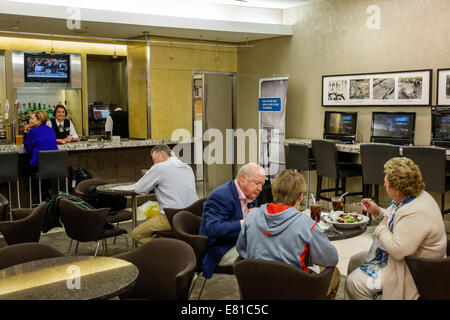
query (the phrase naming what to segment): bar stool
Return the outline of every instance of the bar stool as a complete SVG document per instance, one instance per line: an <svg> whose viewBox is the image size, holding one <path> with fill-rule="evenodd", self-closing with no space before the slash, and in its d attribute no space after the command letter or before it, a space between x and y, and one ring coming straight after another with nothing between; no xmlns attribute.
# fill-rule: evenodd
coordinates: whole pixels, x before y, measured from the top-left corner
<svg viewBox="0 0 450 320"><path fill-rule="evenodd" d="M296 169L300 171L307 171L307 183L306 208L309 208L310 178L310 171L316 170L315 161L309 157L310 153L309 147L303 143L303 145L297 144L290 144L289 149L287 167L289 169Z"/></svg>
<svg viewBox="0 0 450 320"><path fill-rule="evenodd" d="M395 146L390 144L373 143L360 144L360 151L362 167L362 171L364 190L364 197L372 197L372 185L375 185L375 202L378 203L379 197L379 186L384 184L384 164L390 159L394 157L399 157L399 146Z"/></svg>
<svg viewBox="0 0 450 320"><path fill-rule="evenodd" d="M18 208L21 208L20 198L19 175L19 152L0 152L0 182L8 182L9 195L9 199L10 209L12 209L11 192L11 181L16 180L17 196L18 204Z"/></svg>
<svg viewBox="0 0 450 320"><path fill-rule="evenodd" d="M52 179L56 178L58 181L58 193L60 188L59 178L65 177L66 183L66 193L68 193L68 172L67 168L68 158L68 152L65 150L51 150L47 151L39 151L39 157L38 172L33 174L29 176L30 207L32 207L32 183L31 179L33 178L39 180L39 204L42 200L41 179Z"/></svg>
<svg viewBox="0 0 450 320"><path fill-rule="evenodd" d="M335 195L339 195L339 190L341 190L343 195L346 191L346 178L351 177L363 176L362 175L361 165L350 163L342 163L338 161L338 155L335 143L323 140L312 140L312 149L316 165L317 175L317 187L316 200L324 199L328 201L332 200L321 195L322 192L327 192L334 191ZM335 188L322 189L322 177L335 178ZM348 195L363 195L363 191L348 193ZM342 187L339 187L339 180L342 180Z"/></svg>
<svg viewBox="0 0 450 320"><path fill-rule="evenodd" d="M402 152L403 156L413 160L420 168L425 186L426 184L425 190L432 192L436 192L441 194L441 210L443 215L446 213L450 212L450 209L445 210L445 195L446 191L450 190L450 177L446 177L446 149L435 147L420 147L415 146L411 147L402 147Z"/></svg>

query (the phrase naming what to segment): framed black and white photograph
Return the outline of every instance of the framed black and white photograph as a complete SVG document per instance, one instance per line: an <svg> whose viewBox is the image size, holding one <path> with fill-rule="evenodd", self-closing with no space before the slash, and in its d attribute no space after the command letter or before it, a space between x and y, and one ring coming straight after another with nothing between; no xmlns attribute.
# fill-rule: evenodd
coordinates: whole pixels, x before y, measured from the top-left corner
<svg viewBox="0 0 450 320"><path fill-rule="evenodd" d="M450 69L438 69L437 72L437 93L436 97L437 101L436 105L441 105L450 106Z"/></svg>
<svg viewBox="0 0 450 320"><path fill-rule="evenodd" d="M426 70L403 71L386 73L377 73L337 75L332 75L322 76L322 106L427 106L431 105L431 85L432 69ZM445 78L446 83L444 86L446 101L450 106L450 69L446 69L447 72Z"/></svg>

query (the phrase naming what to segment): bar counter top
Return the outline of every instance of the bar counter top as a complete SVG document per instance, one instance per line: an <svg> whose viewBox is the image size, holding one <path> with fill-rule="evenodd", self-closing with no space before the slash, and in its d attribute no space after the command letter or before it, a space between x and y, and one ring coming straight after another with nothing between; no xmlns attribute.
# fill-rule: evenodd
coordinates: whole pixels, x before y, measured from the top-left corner
<svg viewBox="0 0 450 320"><path fill-rule="evenodd" d="M338 143L337 142L336 147L339 152L343 152L359 154L360 152L360 143L348 144L342 143ZM290 139L285 139L285 146L300 144L305 144L311 147L311 143L312 139L296 138L288 138ZM450 160L450 149L446 149L447 160ZM404 147L400 145L400 154L402 154L402 147ZM424 147L434 147L429 145L427 146L421 146ZM365 143L369 143L367 142L362 142Z"/></svg>
<svg viewBox="0 0 450 320"><path fill-rule="evenodd" d="M182 141L166 139L122 139L119 141L111 141L107 140L101 141L95 140L89 141L83 141L73 142L62 145L58 145L59 150L78 151L89 150L112 149L139 147L152 146L164 143L165 144L190 143L190 140L182 140ZM23 146L17 146L13 144L0 144L0 152L8 152L15 151L21 153L25 153L25 150Z"/></svg>

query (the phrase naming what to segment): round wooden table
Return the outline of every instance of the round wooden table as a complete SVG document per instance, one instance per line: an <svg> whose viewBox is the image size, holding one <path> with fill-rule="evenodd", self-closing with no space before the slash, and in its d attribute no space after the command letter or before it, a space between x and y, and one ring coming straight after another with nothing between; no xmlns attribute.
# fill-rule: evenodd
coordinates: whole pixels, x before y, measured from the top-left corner
<svg viewBox="0 0 450 320"><path fill-rule="evenodd" d="M134 264L121 259L109 257L77 256L67 256L63 257L44 259L25 263L13 266L0 270L0 299L5 300L75 300L98 299L108 299L118 295L134 284L138 275L138 269Z"/></svg>

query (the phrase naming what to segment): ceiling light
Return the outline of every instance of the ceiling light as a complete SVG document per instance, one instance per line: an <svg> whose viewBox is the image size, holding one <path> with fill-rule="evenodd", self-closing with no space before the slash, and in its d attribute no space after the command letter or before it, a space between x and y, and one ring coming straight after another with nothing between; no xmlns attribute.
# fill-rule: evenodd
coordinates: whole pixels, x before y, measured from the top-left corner
<svg viewBox="0 0 450 320"><path fill-rule="evenodd" d="M116 51L116 40L114 40L114 51L112 57L113 59L117 59L118 57Z"/></svg>
<svg viewBox="0 0 450 320"><path fill-rule="evenodd" d="M55 50L53 46L53 33L52 36L52 41L51 39L52 43L52 47L50 51L50 55L55 55Z"/></svg>

